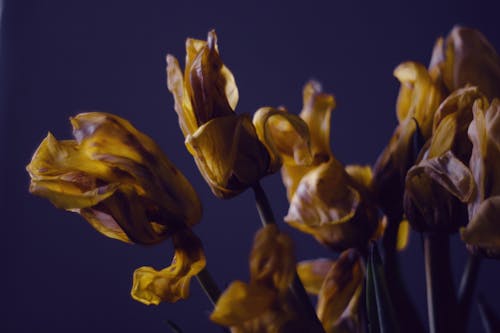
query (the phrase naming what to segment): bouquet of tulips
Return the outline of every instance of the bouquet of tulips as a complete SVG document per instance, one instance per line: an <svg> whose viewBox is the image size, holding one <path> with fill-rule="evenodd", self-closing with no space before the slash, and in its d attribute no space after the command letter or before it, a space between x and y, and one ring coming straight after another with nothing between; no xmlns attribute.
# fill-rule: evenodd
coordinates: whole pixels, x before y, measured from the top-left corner
<svg viewBox="0 0 500 333"><path fill-rule="evenodd" d="M430 332L461 332L465 330L480 262L485 257L500 259L500 131L500 57L479 31L455 26L446 38L439 38L435 44L429 66L414 62L401 63L393 73L401 84L396 106L398 124L390 141L373 166L345 165L335 157L330 146L330 118L336 102L332 94L323 92L320 83L311 80L303 87L303 109L298 116L281 107L262 107L252 116L235 112L239 96L235 78L220 58L215 31L209 31L207 40L187 39L184 72L175 56L167 55L167 83L175 101L174 106L187 148L214 195L222 199L229 199L252 188L263 227L257 232L249 258L250 276L248 282L234 281L222 292L209 273L201 240L195 235L194 228L202 216L201 202L194 188L152 139L118 116L101 112L80 113L71 119L74 140L57 140L50 132L36 151L27 169L31 177L30 192L47 199L59 208L78 213L103 235L125 242L152 245L171 238L175 252L170 266L159 270L151 267L140 267L133 273L132 298L147 305L178 301L188 297L191 278L196 277L214 306L209 319L231 332L426 332L406 291L400 274L398 251L404 250L411 230L423 234ZM296 263L292 239L279 229L281 221L313 237L337 255L336 259L318 258ZM259 179L280 171L290 204L287 215L277 221ZM454 287L450 267L449 235L458 232L471 253L458 292ZM488 305L479 301L485 329L493 333L496 321ZM316 307L312 304L310 295L317 295Z"/></svg>

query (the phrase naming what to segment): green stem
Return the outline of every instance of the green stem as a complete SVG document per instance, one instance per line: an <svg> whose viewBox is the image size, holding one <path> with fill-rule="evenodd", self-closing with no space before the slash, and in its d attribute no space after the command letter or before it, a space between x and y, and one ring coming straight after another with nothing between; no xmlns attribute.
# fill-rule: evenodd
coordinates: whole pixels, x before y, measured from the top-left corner
<svg viewBox="0 0 500 333"><path fill-rule="evenodd" d="M481 260L481 259L478 255L470 254L467 261L465 269L463 273L458 294L458 301L459 317L461 321L461 325L466 328L469 316L470 308L472 301L474 291L478 276Z"/></svg>
<svg viewBox="0 0 500 333"><path fill-rule="evenodd" d="M211 302L213 306L215 306L221 294L220 290L214 280L207 268L205 267L196 275L196 279ZM223 331L228 333L231 331L225 327L221 327Z"/></svg>
<svg viewBox="0 0 500 333"><path fill-rule="evenodd" d="M221 294L221 292L207 268L205 266L196 276L198 282L209 299L214 306L215 306Z"/></svg>
<svg viewBox="0 0 500 333"><path fill-rule="evenodd" d="M427 295L428 313L430 333L451 332L458 332L463 330L463 327L459 330L457 314L457 302L453 282L450 259L449 235L440 233L426 233L424 236L424 248L426 277Z"/></svg>
<svg viewBox="0 0 500 333"><path fill-rule="evenodd" d="M311 332L319 332L324 333L323 327L316 314L316 312L297 273L296 273L292 284L290 287L292 293L311 320ZM274 224L275 226L276 223L272 209L266 194L259 182L256 182L253 187L258 212L263 226Z"/></svg>
<svg viewBox="0 0 500 333"><path fill-rule="evenodd" d="M384 268L387 280L390 281L389 288L389 292L392 302L403 320L400 322L402 330L409 333L419 333L424 331L424 327L418 315L418 312L415 306L411 300L402 278L400 269L400 265L396 246L397 244L398 230L401 217L388 219L388 224L383 237L382 244L384 251Z"/></svg>

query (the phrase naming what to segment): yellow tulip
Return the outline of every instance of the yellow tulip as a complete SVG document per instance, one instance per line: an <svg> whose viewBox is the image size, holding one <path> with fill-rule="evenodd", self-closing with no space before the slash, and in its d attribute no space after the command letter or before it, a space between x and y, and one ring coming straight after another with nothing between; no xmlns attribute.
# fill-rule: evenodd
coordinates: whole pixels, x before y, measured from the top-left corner
<svg viewBox="0 0 500 333"><path fill-rule="evenodd" d="M201 173L215 195L221 198L230 198L240 193L266 175L277 171L281 165L281 160L276 151L268 152L267 148L259 139L255 128L249 115L234 113L238 100L238 90L233 75L223 63L219 55L215 31L210 31L206 41L188 39L186 43L186 67L183 75L176 57L167 55L167 66L168 88L173 95L175 101L174 105L185 140L188 151L192 154ZM293 115L284 115L283 119L290 119ZM260 120L264 123L268 120Z"/></svg>
<svg viewBox="0 0 500 333"><path fill-rule="evenodd" d="M171 301L187 296L188 282L191 276L198 273L206 264L199 240L188 229L200 221L201 215L201 203L190 183L169 160L153 140L133 127L129 122L117 116L99 112L80 114L71 119L75 140L58 141L50 132L35 153L27 169L31 177L30 193L49 199L56 207L78 213L88 221L96 230L109 237L130 243L154 244L173 236L176 253L172 266L160 272L161 278L151 269L141 268L135 274L134 298L156 304L158 300L144 294L151 290L150 294L159 293L158 297Z"/></svg>
<svg viewBox="0 0 500 333"><path fill-rule="evenodd" d="M472 155L470 161L470 168L478 189L469 206L469 224L461 230L462 239L473 249L480 251L488 256L500 258L500 225L497 220L500 213L500 170L498 166L500 162L500 103L499 99L494 99L490 105L479 100L474 105L474 118L469 127L469 136L473 144Z"/></svg>
<svg viewBox="0 0 500 333"><path fill-rule="evenodd" d="M278 231L276 225L266 225L256 235L250 257L250 282L235 281L225 290L219 299L210 317L212 321L221 325L231 327L232 332L250 333L307 332L307 321L305 321L288 289L294 277L295 271L295 260L292 245L292 240L284 234Z"/></svg>
<svg viewBox="0 0 500 333"><path fill-rule="evenodd" d="M435 113L432 137L429 141L420 161L407 172L404 200L405 212L413 228L421 232L428 231L455 232L466 223L467 217L465 204L470 201L475 189L474 178L466 165L470 159L472 146L467 136L467 130L472 119L472 111L474 102L487 103L485 98L476 87L465 87L454 92L444 100Z"/></svg>
<svg viewBox="0 0 500 333"><path fill-rule="evenodd" d="M71 119L75 140L58 141L50 132L35 153L27 169L31 177L30 192L48 199L57 207L81 214L94 227L106 236L128 242L151 244L159 242L186 225L191 226L199 222L201 215L201 204L195 191L185 177L178 171L152 139L135 129L128 121L111 114L96 112L80 114Z"/></svg>
<svg viewBox="0 0 500 333"><path fill-rule="evenodd" d="M272 133L268 138L267 146L282 147L282 151L291 151L293 147L296 153L293 158L283 159L282 176L286 187L290 205L285 221L294 227L313 236L319 241L334 249L343 249L351 247L365 247L377 228L378 223L375 208L370 204L369 193L371 189L371 169L367 167L355 167L345 168L333 155L330 148L330 116L335 103L333 96L322 92L318 82L309 82L304 88L304 106L300 115L301 121L297 120L295 126L280 126L279 122L267 124L267 132ZM302 121L308 130L300 130ZM307 135L310 135L310 152L308 146ZM293 127L295 135L287 134ZM286 124L292 124L291 120Z"/></svg>

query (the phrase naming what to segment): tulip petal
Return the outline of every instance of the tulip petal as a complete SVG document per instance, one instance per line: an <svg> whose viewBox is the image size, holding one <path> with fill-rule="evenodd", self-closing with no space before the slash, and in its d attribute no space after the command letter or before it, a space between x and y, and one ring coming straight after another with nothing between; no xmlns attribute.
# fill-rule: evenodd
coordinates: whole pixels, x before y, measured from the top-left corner
<svg viewBox="0 0 500 333"><path fill-rule="evenodd" d="M276 297L275 292L259 284L249 284L239 281L235 281L226 289L219 299L210 317L212 321L218 324L226 326L232 326L241 325L247 321L255 318L269 310Z"/></svg>
<svg viewBox="0 0 500 333"><path fill-rule="evenodd" d="M177 59L171 55L167 55L166 59L167 65L166 72L167 70L167 77L168 89L172 94L174 98L174 108L178 116L180 126L184 136L194 133L198 127L198 125L193 110L190 99L185 95L183 75Z"/></svg>
<svg viewBox="0 0 500 333"><path fill-rule="evenodd" d="M362 283L364 274L361 266L359 254L353 250L348 250L343 252L332 266L326 276L319 293L317 312L318 316L324 327L326 332L331 332L348 306L357 289Z"/></svg>
<svg viewBox="0 0 500 333"><path fill-rule="evenodd" d="M312 163L312 158L310 148L309 130L306 123L299 117L295 115L287 113L285 109L279 108L264 107L259 109L254 115L253 122L258 136L267 148L271 158L270 167L269 165L270 172L275 172L280 168L282 164L303 165L308 165Z"/></svg>
<svg viewBox="0 0 500 333"><path fill-rule="evenodd" d="M86 208L82 209L71 210L80 214L84 218L99 232L107 237L125 242L126 243L133 243L130 239L113 217L110 215L98 210L90 208Z"/></svg>
<svg viewBox="0 0 500 333"><path fill-rule="evenodd" d="M255 129L248 115L234 115L214 119L200 127L194 135L186 137L186 146L194 157L200 171L216 196L224 198L229 198L241 192L265 175L269 164L269 156L265 147L258 139Z"/></svg>
<svg viewBox="0 0 500 333"><path fill-rule="evenodd" d="M175 250L175 254L170 266L160 271L156 271L153 267L141 267L135 270L133 278L133 284L131 292L131 296L136 300L147 305L157 305L161 302L175 302L180 299L185 299L189 294L189 287L191 278L200 272L205 267L206 262L200 240L188 229L175 234L173 239Z"/></svg>
<svg viewBox="0 0 500 333"><path fill-rule="evenodd" d="M398 119L400 123L409 118L415 118L424 137L429 138L431 134L433 117L435 111L441 101L442 97L440 90L434 83L425 67L423 65L413 62L406 62L399 65L394 71L394 76L401 82L401 86L397 104L397 111Z"/></svg>
<svg viewBox="0 0 500 333"><path fill-rule="evenodd" d="M212 119L231 115L238 100L238 92L233 75L223 63L219 55L217 47L217 39L215 31L210 31L207 38L207 42L201 44L197 41L187 45L187 53L186 66L184 78L185 82L186 93L190 98L198 126L200 126Z"/></svg>
<svg viewBox="0 0 500 333"><path fill-rule="evenodd" d="M324 258L319 259L303 261L299 262L297 266L297 272L307 292L314 295L318 294L320 290L326 276L331 267L336 261Z"/></svg>
<svg viewBox="0 0 500 333"><path fill-rule="evenodd" d="M480 205L478 209L466 228L462 228L460 232L462 238L466 243L484 248L493 248L500 252L500 224L498 218L500 211L500 196L493 196L483 201Z"/></svg>
<svg viewBox="0 0 500 333"><path fill-rule="evenodd" d="M271 286L282 294L288 289L295 275L295 258L293 250L293 243L290 237L279 231L276 225L267 225L258 231L255 237L252 250L250 256L250 267L251 283L263 284Z"/></svg>
<svg viewBox="0 0 500 333"><path fill-rule="evenodd" d="M311 137L311 147L315 164L323 162L327 160L331 154L330 143L330 125L331 113L335 106L335 100L333 95L324 93L323 94L321 84L315 81L310 81L305 86L303 90L303 99L304 103L300 116L308 126Z"/></svg>
<svg viewBox="0 0 500 333"><path fill-rule="evenodd" d="M500 58L493 47L488 41L479 31L465 27L455 26L446 39L446 58L443 65L444 73L444 80L446 85L451 92L468 84L476 86L490 99L496 97L500 97Z"/></svg>
<svg viewBox="0 0 500 333"><path fill-rule="evenodd" d="M360 200L359 193L347 184L347 176L340 162L332 158L328 163L321 164L320 166L312 170L303 177L291 202L288 214L285 219L288 223L301 224L305 224L311 226L319 226L327 224L332 224L343 223L352 218L358 205Z"/></svg>

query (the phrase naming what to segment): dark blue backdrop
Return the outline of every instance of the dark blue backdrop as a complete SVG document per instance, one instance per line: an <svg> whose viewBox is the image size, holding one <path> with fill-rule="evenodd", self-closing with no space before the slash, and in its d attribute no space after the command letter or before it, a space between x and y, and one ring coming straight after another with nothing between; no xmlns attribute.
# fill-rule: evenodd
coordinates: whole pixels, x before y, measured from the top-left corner
<svg viewBox="0 0 500 333"><path fill-rule="evenodd" d="M237 112L252 112L264 105L286 105L292 113L300 111L302 86L311 76L323 82L325 90L335 94L338 104L332 120L332 141L334 152L344 163L373 163L390 136L396 123L394 112L398 83L392 76L393 67L406 60L416 60L427 64L434 41L458 23L478 28L500 49L499 12L493 1L475 1L471 3L418 1L380 4L376 1L308 1L279 3L274 1L128 1L6 0L1 21L1 73L0 106L2 173L2 212L0 326L1 332L169 332L164 320L171 319L187 332L219 332L207 321L210 305L194 282L190 300L148 308L129 297L133 269L143 265L168 266L172 253L171 245L166 243L152 248L128 245L105 238L96 232L79 216L57 210L46 201L28 194L29 177L24 169L34 150L50 129L60 139L70 137L69 116L85 110L103 110L123 116L155 139L194 185L204 202L204 219L196 229L205 244L209 267L221 286L235 279L248 279L247 257L253 235L259 225L251 193L247 192L227 202L213 197L184 147L171 97L166 88L164 56L168 51L183 60L185 37L205 38L208 29L217 29L222 57L235 76L241 95ZM413 237L410 249L402 255L407 282L425 320L425 296L423 266L419 237ZM483 267L478 287L500 312L499 262L487 261ZM278 216L285 216L287 203L279 174L263 180ZM330 254L310 239L284 226L297 240L298 258L306 259ZM453 244L456 275L461 273L465 251L457 239ZM478 315L474 312L473 323L478 326Z"/></svg>

